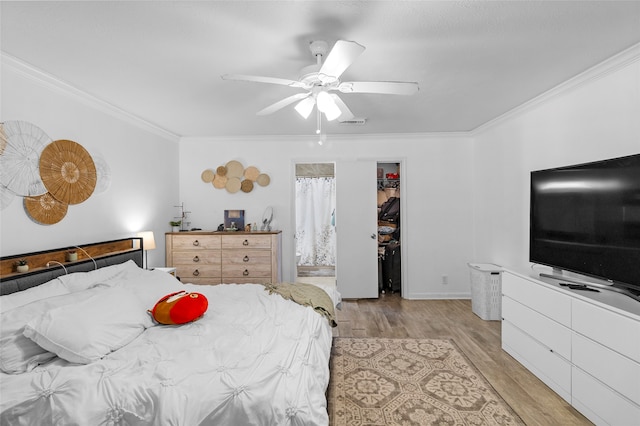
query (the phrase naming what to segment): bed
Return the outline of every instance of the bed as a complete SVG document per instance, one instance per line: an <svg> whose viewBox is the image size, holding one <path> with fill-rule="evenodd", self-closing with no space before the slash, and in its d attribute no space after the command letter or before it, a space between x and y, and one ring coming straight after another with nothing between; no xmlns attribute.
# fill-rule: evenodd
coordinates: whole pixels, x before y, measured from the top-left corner
<svg viewBox="0 0 640 426"><path fill-rule="evenodd" d="M142 269L136 260L118 258L97 269L84 272L69 272L17 292L0 295L0 425L52 424L79 425L328 425L328 417L325 393L329 379L329 360L332 337L331 311L290 301L267 286L259 284L228 284L208 286L183 283L164 271ZM208 311L196 321L181 325L158 325L147 312L161 297L182 290L202 294L208 299ZM340 303L340 296L333 288L323 287L321 293L333 307ZM0 285L18 285L11 279L3 280ZM30 284L38 281L37 272L30 275Z"/></svg>

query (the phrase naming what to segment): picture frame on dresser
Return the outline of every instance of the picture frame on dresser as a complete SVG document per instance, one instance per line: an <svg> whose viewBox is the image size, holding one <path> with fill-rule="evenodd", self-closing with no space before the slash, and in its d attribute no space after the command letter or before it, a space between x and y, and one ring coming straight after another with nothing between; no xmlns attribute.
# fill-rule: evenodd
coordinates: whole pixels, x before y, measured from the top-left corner
<svg viewBox="0 0 640 426"><path fill-rule="evenodd" d="M228 231L243 230L245 225L245 210L224 210L224 229Z"/></svg>

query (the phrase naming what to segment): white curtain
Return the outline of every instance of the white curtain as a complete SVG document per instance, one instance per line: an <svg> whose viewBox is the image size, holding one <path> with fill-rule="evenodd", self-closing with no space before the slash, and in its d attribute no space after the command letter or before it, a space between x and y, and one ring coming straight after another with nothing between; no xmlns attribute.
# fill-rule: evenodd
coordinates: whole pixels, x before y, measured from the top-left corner
<svg viewBox="0 0 640 426"><path fill-rule="evenodd" d="M335 266L335 248L336 244L335 223L335 177L298 177L296 181L296 254L301 255L298 265L303 266Z"/></svg>

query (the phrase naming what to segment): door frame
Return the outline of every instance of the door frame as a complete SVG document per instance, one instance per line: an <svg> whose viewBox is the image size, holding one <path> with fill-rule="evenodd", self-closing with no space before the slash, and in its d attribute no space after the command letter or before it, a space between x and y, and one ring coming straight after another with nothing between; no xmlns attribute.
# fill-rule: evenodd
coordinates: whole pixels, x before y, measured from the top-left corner
<svg viewBox="0 0 640 426"><path fill-rule="evenodd" d="M328 159L320 158L311 158L306 157L302 158L291 158L290 193L290 219L290 228L292 231L292 250L290 272L293 282L297 279L296 239L296 189L295 180L296 182L296 164L313 164L330 163L334 165L334 178L336 178L336 188L338 184L337 179L335 175L335 171L337 160L332 158Z"/></svg>

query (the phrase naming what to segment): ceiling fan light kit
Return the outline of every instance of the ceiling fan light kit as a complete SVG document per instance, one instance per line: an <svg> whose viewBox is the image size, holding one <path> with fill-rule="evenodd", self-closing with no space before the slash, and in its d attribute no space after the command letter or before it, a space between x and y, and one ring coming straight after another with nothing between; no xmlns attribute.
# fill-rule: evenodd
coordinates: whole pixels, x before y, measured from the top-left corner
<svg viewBox="0 0 640 426"><path fill-rule="evenodd" d="M341 82L340 78L343 73L364 51L365 47L353 41L338 40L327 55L328 47L327 41L317 40L309 43L310 50L317 62L302 69L301 77L297 80L238 74L226 74L221 77L226 80L234 80L283 85L305 90L305 92L295 94L279 101L259 111L256 115L268 115L295 103L294 107L298 114L305 119L309 117L315 105L318 112L318 134L320 130L321 112L328 121L349 122L354 120L355 116L339 96L335 93L329 93L337 91L345 94L358 93L404 95L412 95L420 91L417 82L378 81L364 82L360 81L350 82ZM363 125L366 119L360 119Z"/></svg>

